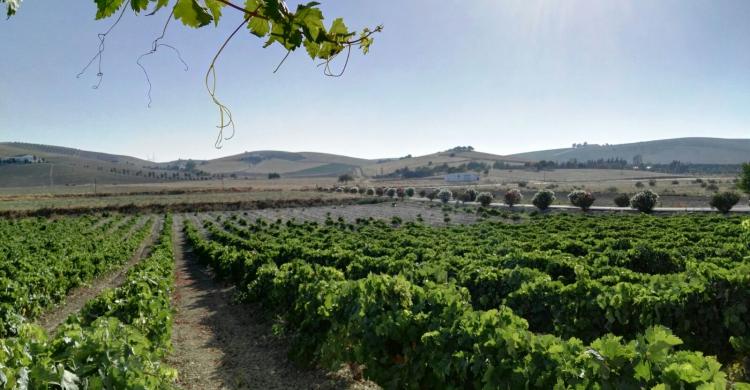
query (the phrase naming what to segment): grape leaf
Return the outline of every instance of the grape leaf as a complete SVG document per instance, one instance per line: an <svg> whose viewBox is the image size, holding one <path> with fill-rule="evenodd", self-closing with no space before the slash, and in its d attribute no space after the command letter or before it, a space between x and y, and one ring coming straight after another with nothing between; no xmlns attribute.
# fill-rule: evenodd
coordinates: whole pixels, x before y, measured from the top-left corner
<svg viewBox="0 0 750 390"><path fill-rule="evenodd" d="M112 15L122 6L123 0L95 0L97 7L96 20L106 18Z"/></svg>
<svg viewBox="0 0 750 390"><path fill-rule="evenodd" d="M174 15L175 19L180 20L187 26L196 28L205 26L210 23L213 19L210 13L194 0L178 0L174 8Z"/></svg>

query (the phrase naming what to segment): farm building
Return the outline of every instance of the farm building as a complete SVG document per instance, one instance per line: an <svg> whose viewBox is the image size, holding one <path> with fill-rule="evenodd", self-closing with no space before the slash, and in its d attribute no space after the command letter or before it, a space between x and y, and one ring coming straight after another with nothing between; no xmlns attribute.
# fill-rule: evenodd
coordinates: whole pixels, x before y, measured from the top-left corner
<svg viewBox="0 0 750 390"><path fill-rule="evenodd" d="M42 161L34 155L28 154L23 155L19 155L8 157L0 157L0 163L8 164L12 164L17 163L15 164L34 163Z"/></svg>
<svg viewBox="0 0 750 390"><path fill-rule="evenodd" d="M466 182L479 181L480 179L479 175L474 173L453 173L445 175L445 182Z"/></svg>

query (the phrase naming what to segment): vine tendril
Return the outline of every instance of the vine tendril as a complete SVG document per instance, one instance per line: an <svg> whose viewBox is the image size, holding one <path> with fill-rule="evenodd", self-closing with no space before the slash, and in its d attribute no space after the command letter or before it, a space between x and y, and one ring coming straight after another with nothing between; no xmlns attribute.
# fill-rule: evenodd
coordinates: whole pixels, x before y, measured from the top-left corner
<svg viewBox="0 0 750 390"><path fill-rule="evenodd" d="M174 10L172 10L162 30L161 35L156 38L152 43L151 49L147 52L139 56L136 62L143 72L148 86L147 96L148 98L148 106L150 109L152 102L152 98L151 94L152 90L152 84L148 73L145 67L140 61L145 57L156 53L159 47L166 47L174 51L179 61L183 64L185 73L189 70L187 63L183 59L179 50L173 46L167 44L159 43L160 40L164 39L168 26L174 14Z"/></svg>
<svg viewBox="0 0 750 390"><path fill-rule="evenodd" d="M105 40L109 33L119 24L130 4L130 0L127 0L114 23L103 33L96 34L100 42L98 49L98 52L94 55L84 68L77 74L76 78L80 78L94 62L98 60L98 67L97 76L98 80L96 84L92 86L92 89L99 89L102 83L104 74L102 71L102 58L105 47Z"/></svg>

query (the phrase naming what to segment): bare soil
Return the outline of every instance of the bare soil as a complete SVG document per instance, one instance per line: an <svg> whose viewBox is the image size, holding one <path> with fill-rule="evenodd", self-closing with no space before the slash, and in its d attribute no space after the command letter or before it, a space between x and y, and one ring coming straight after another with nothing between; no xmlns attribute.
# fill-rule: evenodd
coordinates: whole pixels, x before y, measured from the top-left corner
<svg viewBox="0 0 750 390"><path fill-rule="evenodd" d="M260 306L232 303L234 288L215 281L210 271L200 266L187 245L181 229L183 217L178 216L173 227L176 268L173 304L175 311L172 336L173 352L166 362L179 371L178 385L184 389L312 389L377 388L371 383L354 381L345 369L340 373L328 374L320 370L300 368L291 362L287 356L289 347L285 340L273 335L270 322L264 318Z"/></svg>
<svg viewBox="0 0 750 390"><path fill-rule="evenodd" d="M37 322L41 326L51 334L55 332L58 326L64 322L70 315L81 310L88 301L96 297L106 290L120 286L125 280L128 270L149 254L152 245L158 236L163 221L160 217L153 224L151 233L140 245L125 265L100 276L89 284L81 286L71 291L67 296L62 304L46 312ZM143 226L143 222L136 223L131 233Z"/></svg>

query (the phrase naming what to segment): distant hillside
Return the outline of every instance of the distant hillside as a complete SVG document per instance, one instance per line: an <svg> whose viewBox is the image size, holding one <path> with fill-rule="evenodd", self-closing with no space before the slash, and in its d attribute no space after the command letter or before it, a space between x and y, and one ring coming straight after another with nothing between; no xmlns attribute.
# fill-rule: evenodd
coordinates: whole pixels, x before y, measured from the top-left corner
<svg viewBox="0 0 750 390"><path fill-rule="evenodd" d="M207 161L195 160L189 164L187 160L159 163L127 156L88 151L71 148L36 144L6 142L0 144L0 160L16 156L31 155L42 162L27 163L0 164L0 187L19 187L59 185L122 184L161 182L225 177L248 178L266 178L269 173L278 173L284 178L327 177L333 178L345 173L360 177L388 176L399 170L434 167L445 164L456 169L462 169L470 163L480 163L491 166L496 162L522 166L526 160L463 149L440 152L422 156L371 160L332 154L310 152L254 151Z"/></svg>
<svg viewBox="0 0 750 390"><path fill-rule="evenodd" d="M87 185L96 182L100 184L117 184L157 182L183 179L187 178L186 174L166 169L168 164L159 164L132 157L95 152L63 147L36 144L0 142L0 159L22 155L32 155L42 159L42 163L20 164L0 164L0 187L20 187L58 185Z"/></svg>
<svg viewBox="0 0 750 390"><path fill-rule="evenodd" d="M334 176L354 171L361 167L372 163L373 161L331 154L308 152L254 151L207 161L200 164L196 168L212 174L233 174L243 176L264 176L270 173L278 173L286 177L301 177Z"/></svg>
<svg viewBox="0 0 750 390"><path fill-rule="evenodd" d="M522 165L529 160L517 157L511 157L479 152L473 151L462 151L458 152L448 151L440 152L421 156L382 160L377 161L373 164L368 165L362 168L365 175L370 176L374 176L387 175L399 169L408 168L412 170L421 167L426 167L444 164L451 166L457 166L474 162L484 163L491 166L497 161L514 165Z"/></svg>
<svg viewBox="0 0 750 390"><path fill-rule="evenodd" d="M581 161L616 158L624 159L632 163L634 156L641 155L643 163L666 164L676 160L686 163L701 164L735 164L750 161L750 139L691 138L670 139L614 145L590 145L577 147L530 152L511 155L514 157L538 161L542 160L564 162L574 159Z"/></svg>

